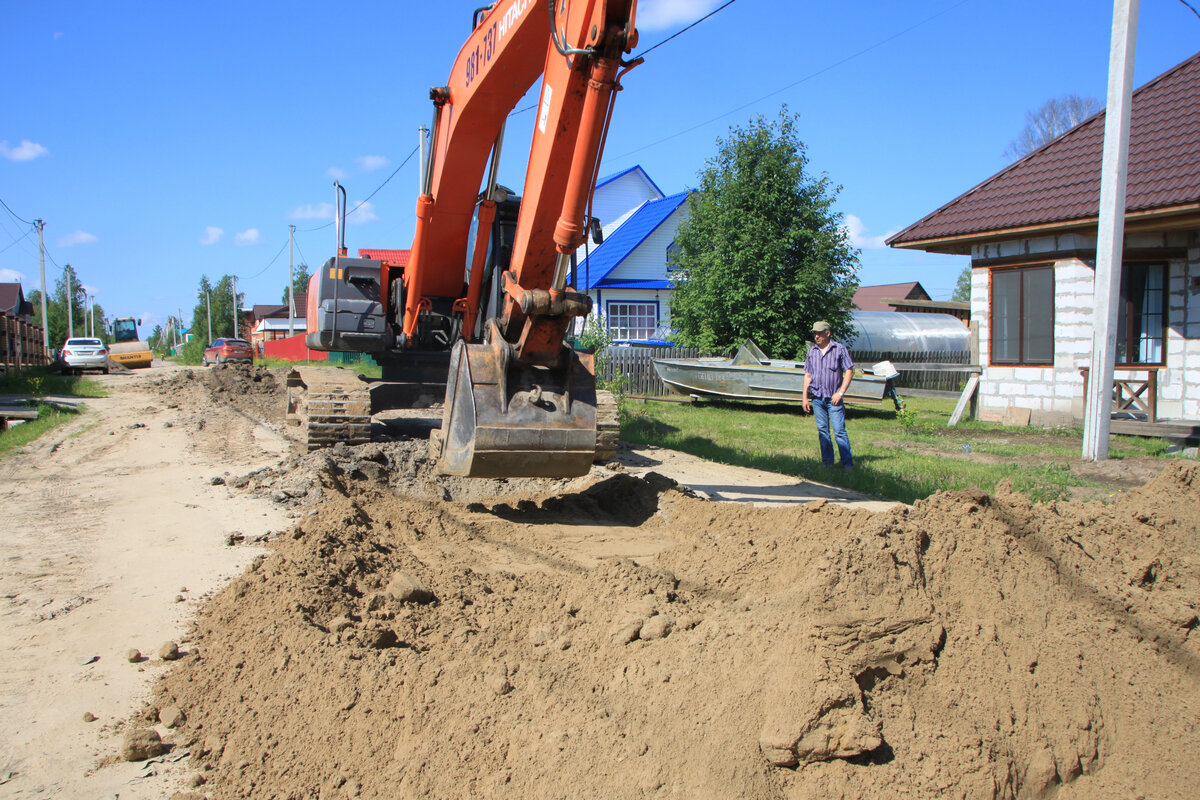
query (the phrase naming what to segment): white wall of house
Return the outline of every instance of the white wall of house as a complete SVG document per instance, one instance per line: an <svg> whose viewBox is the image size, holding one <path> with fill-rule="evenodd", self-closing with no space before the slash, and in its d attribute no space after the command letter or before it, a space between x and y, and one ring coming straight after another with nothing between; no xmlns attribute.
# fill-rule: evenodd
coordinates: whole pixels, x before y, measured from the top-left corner
<svg viewBox="0 0 1200 800"><path fill-rule="evenodd" d="M684 202L666 219L625 259L612 272L606 279L611 282L638 280L663 280L669 278L666 267L667 259L667 248L674 242L676 230L686 217L688 206Z"/></svg>
<svg viewBox="0 0 1200 800"><path fill-rule="evenodd" d="M664 196L650 181L640 169L635 169L598 187L594 194L592 204L592 214L601 221L602 230L606 236L617 228L633 211L649 200L659 199Z"/></svg>
<svg viewBox="0 0 1200 800"><path fill-rule="evenodd" d="M979 391L979 418L1002 421L1011 409L1029 409L1031 423L1042 425L1066 424L1083 418L1083 378L1080 370L1091 365L1094 268L1074 256L1055 257L1055 252L1094 249L1095 238L1070 235L981 245L974 249L973 260L1020 255L1029 257L1031 263L1052 261L1054 276L1054 355L1052 367L990 366L990 291L988 267L974 267L972 274L972 319L978 321L982 373ZM1130 235L1125 242L1126 250L1187 246L1187 257L1167 259L1167 290L1166 365L1159 370L1158 414L1160 418L1200 419L1200 243L1194 233ZM1141 379L1146 370L1118 370L1118 374Z"/></svg>

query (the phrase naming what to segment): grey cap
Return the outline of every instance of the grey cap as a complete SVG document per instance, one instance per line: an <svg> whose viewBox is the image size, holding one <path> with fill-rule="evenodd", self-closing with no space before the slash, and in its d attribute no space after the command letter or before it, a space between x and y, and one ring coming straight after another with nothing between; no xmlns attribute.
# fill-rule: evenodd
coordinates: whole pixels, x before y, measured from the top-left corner
<svg viewBox="0 0 1200 800"><path fill-rule="evenodd" d="M831 332L831 327L827 321L818 321L813 323L811 330L813 333L822 332Z"/></svg>

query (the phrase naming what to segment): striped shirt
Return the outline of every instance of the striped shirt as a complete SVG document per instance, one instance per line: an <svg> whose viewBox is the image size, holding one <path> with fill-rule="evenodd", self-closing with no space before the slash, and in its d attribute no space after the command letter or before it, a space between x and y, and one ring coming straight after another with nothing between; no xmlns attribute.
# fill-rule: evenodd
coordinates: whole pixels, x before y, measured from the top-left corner
<svg viewBox="0 0 1200 800"><path fill-rule="evenodd" d="M840 387L846 370L853 368L853 363L847 347L839 342L831 341L826 353L822 353L819 347L814 344L808 350L804 363L804 372L811 377L810 385L814 396L830 400Z"/></svg>

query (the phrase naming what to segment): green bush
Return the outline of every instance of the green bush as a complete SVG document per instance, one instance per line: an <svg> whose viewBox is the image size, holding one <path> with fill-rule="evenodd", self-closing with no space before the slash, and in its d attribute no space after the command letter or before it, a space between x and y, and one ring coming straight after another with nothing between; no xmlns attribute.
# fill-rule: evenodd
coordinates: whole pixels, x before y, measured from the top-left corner
<svg viewBox="0 0 1200 800"><path fill-rule="evenodd" d="M194 338L186 343L179 349L176 359L178 363L189 365L201 365L203 358L203 352L206 346L204 342L198 338Z"/></svg>

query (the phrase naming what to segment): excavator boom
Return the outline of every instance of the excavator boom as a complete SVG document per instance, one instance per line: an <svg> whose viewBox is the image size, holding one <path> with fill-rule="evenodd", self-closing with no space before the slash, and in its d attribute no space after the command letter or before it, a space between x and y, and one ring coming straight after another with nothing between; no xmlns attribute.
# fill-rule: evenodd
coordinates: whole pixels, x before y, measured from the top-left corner
<svg viewBox="0 0 1200 800"><path fill-rule="evenodd" d="M583 239L587 203L591 195L624 54L635 44L634 0L594 0L587 2L504 0L488 10L461 51L447 86L433 90L436 124L428 191L418 200L418 221L412 255L415 271L406 296L406 333L415 322L429 277L438 273L437 263L467 261L465 210L474 208L461 193L480 185L488 156L499 144L504 118L540 75L542 81L520 212L508 270L500 276L501 299L478 344L460 340L452 352L443 419L440 468L450 474L474 476L571 476L585 473L596 458L611 457L617 435L612 397L596 392L593 360L564 344L564 334L575 318L590 313L591 299L566 287L566 264ZM468 312L479 307L479 288L474 270L464 305Z"/></svg>
<svg viewBox="0 0 1200 800"><path fill-rule="evenodd" d="M383 366L383 380L419 391L429 386L428 367L441 365L445 391L442 429L430 442L442 472L468 476L576 476L616 452L616 407L610 395L596 390L593 359L564 344L567 329L591 311L591 298L566 286L570 257L583 242L589 203L620 78L632 65L621 60L636 43L635 0L500 0L475 12L471 34L457 56L446 84L430 90L434 111L432 142L416 207L417 224L407 262L349 257L340 240L338 254L310 279L307 342L309 348L369 353ZM309 414L309 444L369 439L361 410L364 387L297 374L289 383L296 420L303 421L309 384L323 386L322 395L347 399L324 409L317 434ZM540 78L540 88L523 190L519 196L496 182L506 118Z"/></svg>

